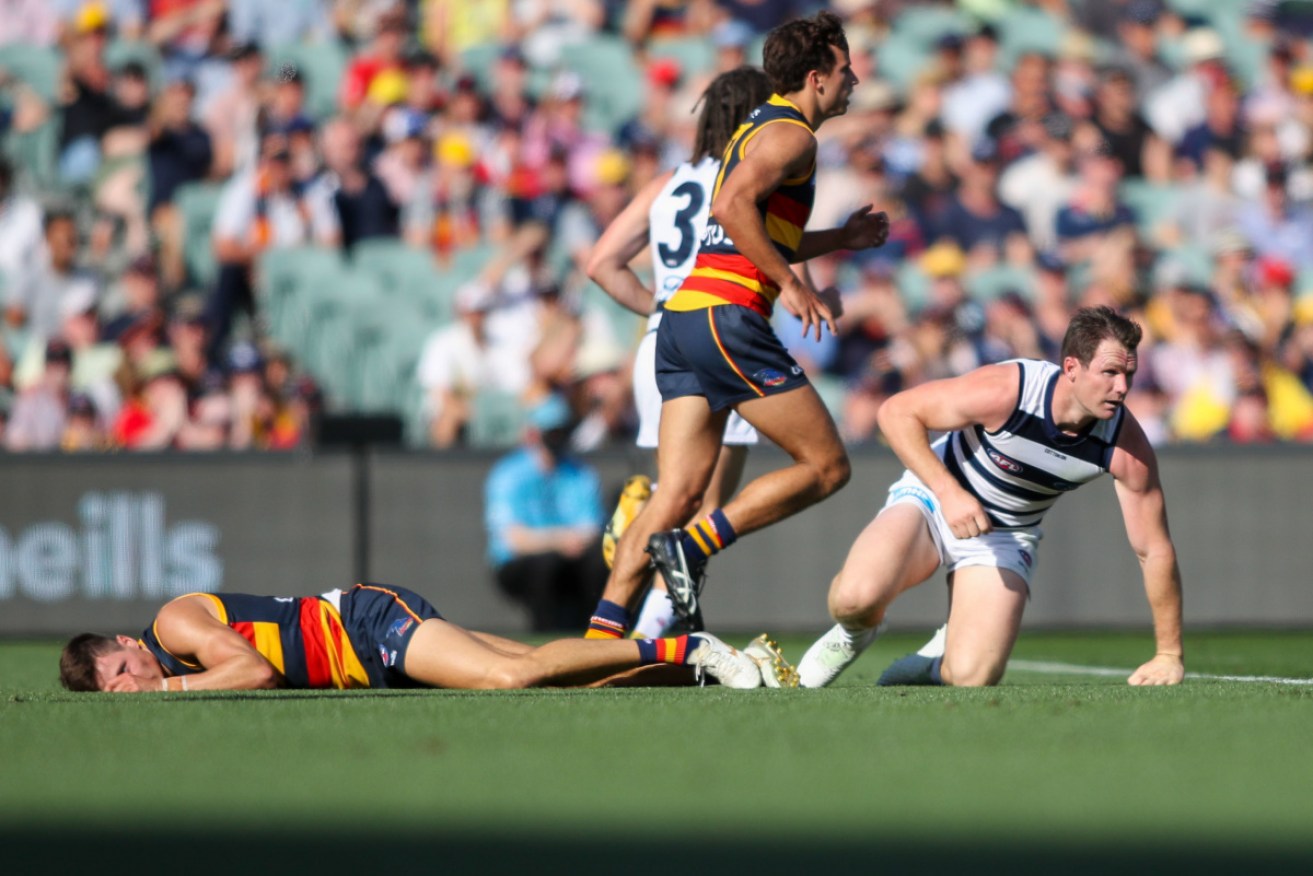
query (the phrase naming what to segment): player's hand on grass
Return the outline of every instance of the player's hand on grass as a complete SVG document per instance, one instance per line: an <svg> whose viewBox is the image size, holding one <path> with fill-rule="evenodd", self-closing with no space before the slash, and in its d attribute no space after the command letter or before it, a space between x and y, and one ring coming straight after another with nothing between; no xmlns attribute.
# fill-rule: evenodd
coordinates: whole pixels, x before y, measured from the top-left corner
<svg viewBox="0 0 1313 876"><path fill-rule="evenodd" d="M1170 654L1157 654L1154 658L1144 664L1129 677L1128 684L1135 686L1158 686L1179 684L1184 678L1184 666L1181 657Z"/></svg>
<svg viewBox="0 0 1313 876"><path fill-rule="evenodd" d="M992 531L992 523L979 500L965 490L958 487L946 495L940 496L944 517L955 537L965 539L976 537Z"/></svg>
<svg viewBox="0 0 1313 876"><path fill-rule="evenodd" d="M856 250L883 246L887 240L890 229L888 215L883 211L873 212L873 205L867 205L851 213L842 227L841 239L845 249Z"/></svg>
<svg viewBox="0 0 1313 876"><path fill-rule="evenodd" d="M108 692L148 692L152 691L159 692L161 688L161 680L157 678L148 678L124 672L113 676L106 681L104 690Z"/></svg>
<svg viewBox="0 0 1313 876"><path fill-rule="evenodd" d="M827 325L832 335L837 333L834 315L830 307L820 295L812 291L796 276L781 288L779 300L787 311L802 320L802 337L809 336L814 326L816 339L822 340L822 324Z"/></svg>

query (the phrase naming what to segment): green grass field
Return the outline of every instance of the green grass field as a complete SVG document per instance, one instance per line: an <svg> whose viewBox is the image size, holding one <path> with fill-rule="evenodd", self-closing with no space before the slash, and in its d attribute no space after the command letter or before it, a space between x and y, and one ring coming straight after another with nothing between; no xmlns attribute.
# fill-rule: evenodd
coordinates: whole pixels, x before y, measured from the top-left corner
<svg viewBox="0 0 1313 876"><path fill-rule="evenodd" d="M884 637L835 687L821 691L726 691L714 688L589 691L71 695L55 684L58 643L0 643L0 868L5 874L70 872L79 864L104 872L139 872L163 866L180 873L619 872L813 873L840 867L873 872L1245 873L1313 871L1313 686L1197 679L1172 689L1129 689L1123 677L1013 670L1001 687L989 690L879 689L872 684L886 663L920 643L909 636ZM1226 675L1305 677L1313 675L1313 633L1195 633L1187 639L1190 671ZM1016 660L1131 669L1152 650L1147 634L1027 634L1017 647ZM786 638L786 653L798 657L807 641Z"/></svg>

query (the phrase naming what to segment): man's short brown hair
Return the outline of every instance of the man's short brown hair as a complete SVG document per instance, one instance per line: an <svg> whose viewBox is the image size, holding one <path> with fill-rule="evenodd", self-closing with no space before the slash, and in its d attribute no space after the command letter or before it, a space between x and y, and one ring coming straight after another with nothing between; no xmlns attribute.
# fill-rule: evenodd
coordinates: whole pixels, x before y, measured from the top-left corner
<svg viewBox="0 0 1313 876"><path fill-rule="evenodd" d="M97 658L121 646L112 638L103 635L91 633L82 633L70 640L64 648L60 660L60 682L69 691L86 692L99 690L95 663Z"/></svg>
<svg viewBox="0 0 1313 876"><path fill-rule="evenodd" d="M841 20L832 13L823 10L812 17L788 22L777 27L769 33L763 48L763 67L776 94L786 94L798 91L804 86L808 72L815 70L828 75L832 71L835 60L829 46L836 46L844 52L848 53L848 44Z"/></svg>
<svg viewBox="0 0 1313 876"><path fill-rule="evenodd" d="M1142 329L1138 324L1106 306L1078 308L1069 323L1061 348L1061 358L1074 357L1084 366L1089 365L1100 343L1107 339L1114 340L1133 353L1142 339Z"/></svg>

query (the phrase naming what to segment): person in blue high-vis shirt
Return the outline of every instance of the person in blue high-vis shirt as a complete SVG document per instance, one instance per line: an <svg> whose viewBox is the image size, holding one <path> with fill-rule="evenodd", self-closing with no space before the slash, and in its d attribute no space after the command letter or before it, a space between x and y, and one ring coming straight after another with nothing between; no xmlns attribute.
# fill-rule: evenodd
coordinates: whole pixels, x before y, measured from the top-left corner
<svg viewBox="0 0 1313 876"><path fill-rule="evenodd" d="M604 519L599 476L592 467L566 453L573 416L564 400L553 394L530 410L523 446L496 462L485 484L485 519L488 535L488 558L501 591L528 607L534 631L576 628L587 622L588 610L605 584L606 569L600 555L600 539Z"/></svg>

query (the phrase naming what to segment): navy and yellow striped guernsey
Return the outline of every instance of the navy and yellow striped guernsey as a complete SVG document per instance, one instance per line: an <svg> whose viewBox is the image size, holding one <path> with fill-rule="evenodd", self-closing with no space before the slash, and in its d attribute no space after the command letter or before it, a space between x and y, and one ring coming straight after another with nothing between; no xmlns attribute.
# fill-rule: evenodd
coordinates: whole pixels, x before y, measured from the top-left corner
<svg viewBox="0 0 1313 876"><path fill-rule="evenodd" d="M424 620L441 616L425 599L403 588L361 583L348 590L307 597L277 597L230 593L189 594L210 600L220 621L241 635L281 674L290 688L370 688L410 686L403 673L405 651L411 636ZM158 659L165 670L176 676L204 671L201 665L169 651L160 641L155 623L141 635L140 643Z"/></svg>
<svg viewBox="0 0 1313 876"><path fill-rule="evenodd" d="M712 214L708 219L694 267L678 291L665 304L665 310L690 311L726 304L736 304L750 308L769 318L780 288L739 252ZM779 253L791 264L794 260L814 203L816 166L814 160L806 174L786 180L757 206L768 236ZM793 124L814 131L802 113L793 103L778 95L772 95L766 103L754 109L734 134L726 148L712 194L713 203L725 180L745 157L747 144L767 126L773 124Z"/></svg>
<svg viewBox="0 0 1313 876"><path fill-rule="evenodd" d="M1124 417L1124 408L1107 420L1097 420L1080 435L1068 435L1059 430L1052 417L1052 397L1062 369L1051 363L1033 360L1012 360L1018 368L1020 386L1017 405L1007 422L993 433L978 425L949 433L932 445L956 481L980 501L996 529L1017 529L1038 525L1049 508L1064 494L1108 472Z"/></svg>

